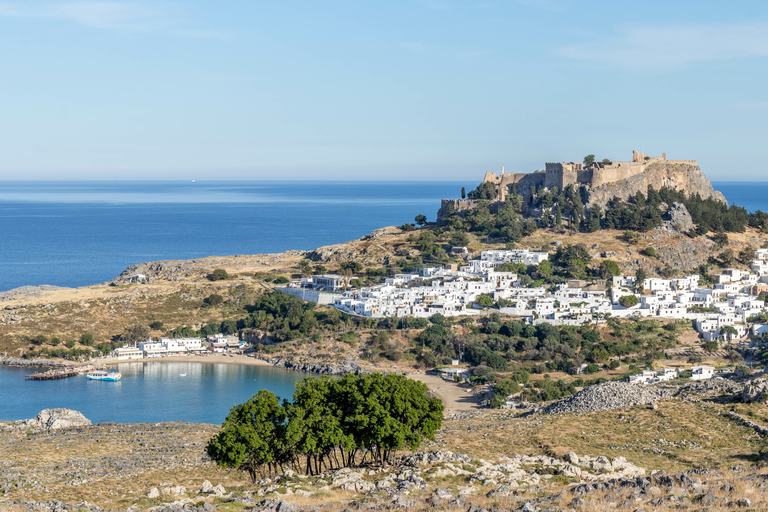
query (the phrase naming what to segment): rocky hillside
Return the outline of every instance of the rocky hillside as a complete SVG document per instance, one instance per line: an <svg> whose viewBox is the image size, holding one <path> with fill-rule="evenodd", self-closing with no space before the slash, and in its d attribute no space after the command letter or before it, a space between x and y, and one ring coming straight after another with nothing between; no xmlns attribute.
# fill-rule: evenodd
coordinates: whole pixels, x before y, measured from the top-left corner
<svg viewBox="0 0 768 512"><path fill-rule="evenodd" d="M587 189L588 199L586 203L590 206L598 206L604 210L609 201L616 196L625 200L641 191L645 195L648 189L652 187L657 190L666 187L684 191L689 195L699 194L704 199L713 198L726 204L726 200L721 192L714 190L710 182L697 165L669 162L658 162L649 165L643 173L618 181L601 185L592 189Z"/></svg>

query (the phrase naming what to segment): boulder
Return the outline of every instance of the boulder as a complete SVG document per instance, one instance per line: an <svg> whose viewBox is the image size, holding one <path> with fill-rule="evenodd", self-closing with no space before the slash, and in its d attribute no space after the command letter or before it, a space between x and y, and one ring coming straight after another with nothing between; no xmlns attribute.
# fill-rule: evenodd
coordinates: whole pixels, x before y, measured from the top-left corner
<svg viewBox="0 0 768 512"><path fill-rule="evenodd" d="M682 233L686 233L695 228L692 218L684 204L676 202L664 213L663 219L668 227Z"/></svg>
<svg viewBox="0 0 768 512"><path fill-rule="evenodd" d="M569 477L581 477L581 470L578 466L571 464L566 464L558 470L558 474L563 475Z"/></svg>
<svg viewBox="0 0 768 512"><path fill-rule="evenodd" d="M21 422L26 428L39 429L47 431L58 429L85 426L91 425L91 421L86 418L80 412L68 409L44 409L35 418Z"/></svg>
<svg viewBox="0 0 768 512"><path fill-rule="evenodd" d="M158 488L157 487L152 487L147 495L148 498L153 499L151 498L156 498L160 496L160 492Z"/></svg>

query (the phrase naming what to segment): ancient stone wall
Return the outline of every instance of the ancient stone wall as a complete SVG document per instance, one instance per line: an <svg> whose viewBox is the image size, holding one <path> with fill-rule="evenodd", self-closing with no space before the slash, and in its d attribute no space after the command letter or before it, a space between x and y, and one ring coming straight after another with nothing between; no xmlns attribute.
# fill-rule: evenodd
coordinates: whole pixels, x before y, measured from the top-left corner
<svg viewBox="0 0 768 512"><path fill-rule="evenodd" d="M646 166L645 164L632 162L615 162L602 168L597 168L593 170L593 174L590 185L593 189L607 183L622 180L643 172Z"/></svg>

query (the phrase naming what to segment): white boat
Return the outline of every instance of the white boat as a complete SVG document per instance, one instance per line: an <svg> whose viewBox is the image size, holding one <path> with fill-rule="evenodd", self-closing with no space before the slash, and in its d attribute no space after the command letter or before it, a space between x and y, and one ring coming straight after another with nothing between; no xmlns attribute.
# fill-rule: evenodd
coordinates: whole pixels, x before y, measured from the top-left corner
<svg viewBox="0 0 768 512"><path fill-rule="evenodd" d="M180 373L179 376L182 377L186 377L187 374L185 373Z"/></svg>
<svg viewBox="0 0 768 512"><path fill-rule="evenodd" d="M121 380L121 374L114 370L109 372L102 370L92 370L87 373L87 378L93 380L109 381L114 382Z"/></svg>

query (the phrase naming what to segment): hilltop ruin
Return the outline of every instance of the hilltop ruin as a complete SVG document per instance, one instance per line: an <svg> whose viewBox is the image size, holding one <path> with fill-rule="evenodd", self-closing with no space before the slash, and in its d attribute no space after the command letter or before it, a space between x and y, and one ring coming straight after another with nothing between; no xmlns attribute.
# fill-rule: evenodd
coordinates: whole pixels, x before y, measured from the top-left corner
<svg viewBox="0 0 768 512"><path fill-rule="evenodd" d="M512 192L528 199L536 191L556 188L561 191L569 186L579 186L585 207L599 206L603 209L614 196L625 200L639 192L646 193L651 186L657 190L666 187L684 191L688 194L698 194L703 198L712 198L725 203L725 197L719 192L714 190L708 179L701 171L696 160L668 160L665 152L659 157L651 157L634 150L632 161L597 161L588 166L574 162L546 162L544 171L529 173L505 173L503 167L500 176L487 171L481 183L490 183L495 186L496 193L492 203L500 206ZM438 216L439 220L450 207L455 211L471 209L476 205L476 199L443 199Z"/></svg>

